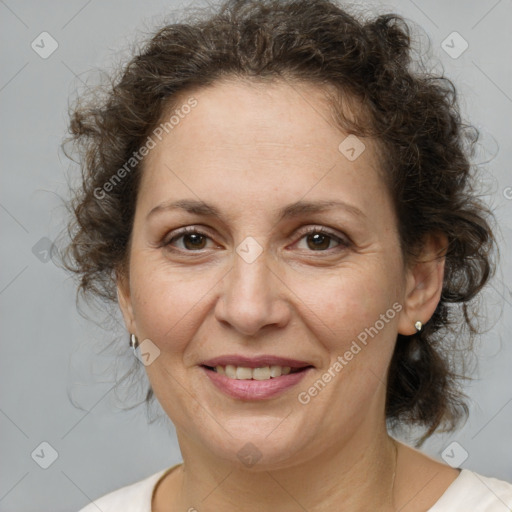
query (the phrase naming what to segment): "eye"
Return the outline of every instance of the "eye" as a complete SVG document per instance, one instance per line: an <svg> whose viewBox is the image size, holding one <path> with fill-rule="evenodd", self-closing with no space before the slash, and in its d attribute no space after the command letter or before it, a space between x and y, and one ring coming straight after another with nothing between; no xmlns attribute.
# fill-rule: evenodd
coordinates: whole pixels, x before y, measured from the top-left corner
<svg viewBox="0 0 512 512"><path fill-rule="evenodd" d="M201 250L206 248L206 241L211 238L208 235L197 228L193 227L186 227L175 233L173 237L163 242L162 246L169 247L174 246L176 241L182 239L182 246L177 249L188 251L194 251Z"/></svg>
<svg viewBox="0 0 512 512"><path fill-rule="evenodd" d="M347 248L351 243L346 239L338 236L322 227L309 227L303 234L299 242L305 238L306 248L315 251L325 252L328 250L333 248L331 244L334 242L337 244L334 248Z"/></svg>
<svg viewBox="0 0 512 512"><path fill-rule="evenodd" d="M350 246L350 241L335 234L325 228L312 226L302 231L299 243L304 239L306 243L306 249L318 252L326 252L331 249L343 249ZM173 236L162 243L162 246L187 252L193 252L207 249L207 242L212 239L208 234L193 226L189 226L175 232ZM181 247L178 242L181 241ZM305 247L299 247L301 250ZM336 244L333 248L333 243Z"/></svg>

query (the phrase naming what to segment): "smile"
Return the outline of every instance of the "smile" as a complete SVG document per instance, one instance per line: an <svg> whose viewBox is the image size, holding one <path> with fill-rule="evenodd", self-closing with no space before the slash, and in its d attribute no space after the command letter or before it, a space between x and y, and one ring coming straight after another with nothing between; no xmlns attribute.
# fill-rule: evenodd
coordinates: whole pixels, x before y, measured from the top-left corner
<svg viewBox="0 0 512 512"><path fill-rule="evenodd" d="M219 374L224 375L231 379L244 380L254 379L255 380L266 380L279 377L291 373L292 369L288 366L280 366L276 365L253 368L241 366L228 365L224 366L219 365L212 369ZM293 368L294 373L301 370L299 369Z"/></svg>
<svg viewBox="0 0 512 512"><path fill-rule="evenodd" d="M275 397L295 386L304 378L309 371L313 370L313 366L305 364L304 366L284 366L272 364L253 366L257 363L252 362L252 367L232 364L200 365L202 370L214 387L225 395L240 400L263 400Z"/></svg>

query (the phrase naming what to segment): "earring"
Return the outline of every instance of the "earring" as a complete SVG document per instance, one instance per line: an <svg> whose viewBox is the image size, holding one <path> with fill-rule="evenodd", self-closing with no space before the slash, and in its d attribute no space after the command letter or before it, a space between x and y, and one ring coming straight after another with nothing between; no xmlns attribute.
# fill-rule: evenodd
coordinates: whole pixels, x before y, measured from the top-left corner
<svg viewBox="0 0 512 512"><path fill-rule="evenodd" d="M130 334L130 339L129 344L131 348L135 350L138 346L139 344L137 336L134 334Z"/></svg>
<svg viewBox="0 0 512 512"><path fill-rule="evenodd" d="M420 332L423 326L422 322L421 321L417 321L415 324L415 329L416 327L417 332Z"/></svg>

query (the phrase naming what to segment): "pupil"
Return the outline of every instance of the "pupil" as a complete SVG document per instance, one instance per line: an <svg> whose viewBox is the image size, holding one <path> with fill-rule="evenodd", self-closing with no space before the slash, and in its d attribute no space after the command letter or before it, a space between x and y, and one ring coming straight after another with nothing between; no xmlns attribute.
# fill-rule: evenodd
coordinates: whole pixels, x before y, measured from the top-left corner
<svg viewBox="0 0 512 512"><path fill-rule="evenodd" d="M313 242L313 248L316 249L327 249L329 246L329 237L325 235L318 233L310 236L310 241L312 238Z"/></svg>
<svg viewBox="0 0 512 512"><path fill-rule="evenodd" d="M185 245L187 248L189 248L187 242L187 241L191 242L192 248L202 248L201 243L199 242L204 242L203 237L202 235L196 234L189 234L184 237Z"/></svg>

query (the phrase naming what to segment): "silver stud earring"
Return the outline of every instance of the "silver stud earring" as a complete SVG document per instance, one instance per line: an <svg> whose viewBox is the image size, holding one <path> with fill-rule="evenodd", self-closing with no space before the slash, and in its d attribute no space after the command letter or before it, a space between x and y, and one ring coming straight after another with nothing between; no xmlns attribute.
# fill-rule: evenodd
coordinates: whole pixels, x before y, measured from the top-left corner
<svg viewBox="0 0 512 512"><path fill-rule="evenodd" d="M421 321L417 321L415 324L415 329L416 327L417 332L420 332L423 326L422 322Z"/></svg>
<svg viewBox="0 0 512 512"><path fill-rule="evenodd" d="M130 334L130 339L129 344L131 348L135 350L138 346L139 344L137 336L134 334Z"/></svg>

